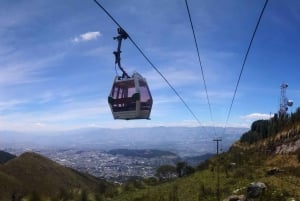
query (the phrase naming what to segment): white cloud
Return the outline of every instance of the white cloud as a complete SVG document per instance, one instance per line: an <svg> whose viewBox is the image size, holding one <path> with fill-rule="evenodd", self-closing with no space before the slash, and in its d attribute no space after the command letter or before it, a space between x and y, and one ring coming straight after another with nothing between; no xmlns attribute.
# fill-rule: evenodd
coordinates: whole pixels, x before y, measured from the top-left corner
<svg viewBox="0 0 300 201"><path fill-rule="evenodd" d="M268 118L273 117L269 114L257 113L252 113L244 116L242 116L242 119L249 120L266 119L270 119Z"/></svg>
<svg viewBox="0 0 300 201"><path fill-rule="evenodd" d="M97 39L99 37L102 35L100 32L87 32L85 33L80 35L72 39L72 41L76 43L81 42L83 42Z"/></svg>

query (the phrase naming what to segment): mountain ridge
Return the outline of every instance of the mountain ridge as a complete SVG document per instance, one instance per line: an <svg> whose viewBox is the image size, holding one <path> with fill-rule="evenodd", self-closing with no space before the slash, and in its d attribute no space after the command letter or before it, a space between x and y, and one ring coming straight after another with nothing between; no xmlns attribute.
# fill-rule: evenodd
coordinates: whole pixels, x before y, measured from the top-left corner
<svg viewBox="0 0 300 201"><path fill-rule="evenodd" d="M10 160L14 159L16 156L7 152L3 151L0 150L0 164L3 164L9 161Z"/></svg>
<svg viewBox="0 0 300 201"><path fill-rule="evenodd" d="M38 192L40 196L51 197L59 196L59 192L68 192L76 189L81 191L94 192L99 188L101 181L94 177L76 171L70 168L64 167L39 154L31 152L27 152L15 158L0 166L0 183L2 187L0 190L0 196L1 200L7 199L14 195L15 196L24 196L32 194L34 192Z"/></svg>

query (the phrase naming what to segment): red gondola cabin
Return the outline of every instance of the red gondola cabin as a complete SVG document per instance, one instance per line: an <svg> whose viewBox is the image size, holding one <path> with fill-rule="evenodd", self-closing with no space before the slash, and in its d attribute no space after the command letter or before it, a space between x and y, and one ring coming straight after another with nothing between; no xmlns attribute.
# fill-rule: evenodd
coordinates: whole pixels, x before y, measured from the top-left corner
<svg viewBox="0 0 300 201"><path fill-rule="evenodd" d="M119 76L116 76L113 84L111 92L108 98L108 102L110 106L114 119L123 119L127 120L136 119L150 119L150 115L152 107L153 100L145 78L143 78L139 73L135 73L129 78L123 78Z"/></svg>

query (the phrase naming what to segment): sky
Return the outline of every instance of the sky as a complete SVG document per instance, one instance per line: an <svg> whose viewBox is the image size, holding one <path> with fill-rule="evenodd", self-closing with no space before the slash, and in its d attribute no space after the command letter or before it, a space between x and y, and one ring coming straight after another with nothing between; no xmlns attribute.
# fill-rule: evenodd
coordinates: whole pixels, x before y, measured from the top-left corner
<svg viewBox="0 0 300 201"><path fill-rule="evenodd" d="M113 119L107 100L116 73L113 52L117 47L117 41L113 40L117 33L117 26L96 4L93 0L69 0L59 1L21 0L17 1L1 0L0 15L0 130L25 131L35 132L67 130L91 127L116 128L165 126L199 126L199 124L172 90L129 40L124 40L122 46L121 63L129 75L137 71L146 78L153 97L153 106L150 120L138 120L126 121ZM197 40L212 113L210 114L200 67L186 7L184 0L162 0L158 1L146 0L98 0L121 25L182 97L200 121L200 126L224 126L227 118L229 109L244 57L260 13L264 4L264 0L188 0ZM295 0L277 1L270 0L268 4L258 29L242 75L227 126L249 127L254 120L268 118L278 111L280 96L280 86L282 82L288 83L287 98L294 100L294 105L289 109L289 113L299 108L300 92L299 84L300 62L300 2Z"/></svg>

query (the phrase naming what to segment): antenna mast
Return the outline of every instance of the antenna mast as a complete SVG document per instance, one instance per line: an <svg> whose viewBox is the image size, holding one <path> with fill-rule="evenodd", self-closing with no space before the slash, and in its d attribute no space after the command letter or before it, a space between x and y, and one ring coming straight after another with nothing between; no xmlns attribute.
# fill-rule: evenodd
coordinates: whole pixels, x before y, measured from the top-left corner
<svg viewBox="0 0 300 201"><path fill-rule="evenodd" d="M286 96L286 90L288 86L288 84L286 83L282 83L280 86L281 90L280 103L279 110L278 112L279 116L283 116L286 115L287 111L288 111L288 107L291 107L293 105L293 101L292 100L288 100L288 98Z"/></svg>

